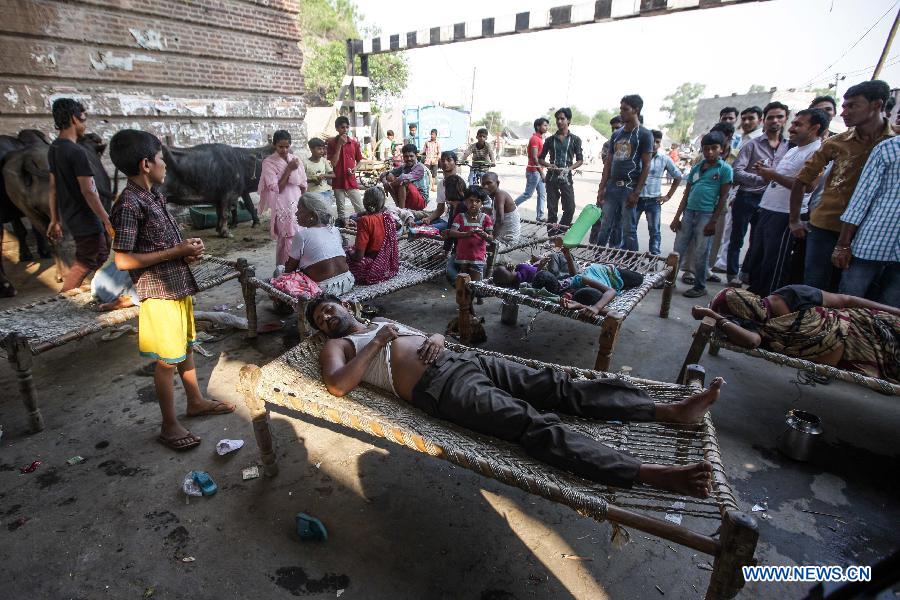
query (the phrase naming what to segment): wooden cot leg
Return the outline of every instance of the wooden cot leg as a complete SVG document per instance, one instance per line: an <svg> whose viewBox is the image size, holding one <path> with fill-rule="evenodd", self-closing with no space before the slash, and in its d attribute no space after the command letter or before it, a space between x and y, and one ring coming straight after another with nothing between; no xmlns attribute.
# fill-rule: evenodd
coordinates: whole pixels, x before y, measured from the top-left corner
<svg viewBox="0 0 900 600"><path fill-rule="evenodd" d="M709 343L710 337L715 328L715 321L709 317L705 317L694 334L692 343L685 358L676 380L678 383L687 384L686 377L688 366L699 363L705 348ZM712 354L712 347L710 344L710 354Z"/></svg>
<svg viewBox="0 0 900 600"><path fill-rule="evenodd" d="M747 514L736 510L728 510L723 517L720 533L720 549L714 561L713 570L706 596L706 600L715 600L733 598L745 584L741 567L756 565L754 555L759 535L757 524L754 518Z"/></svg>
<svg viewBox="0 0 900 600"><path fill-rule="evenodd" d="M240 273L239 280L241 284L248 324L247 338L253 338L257 337L258 331L258 322L256 300L256 288L250 283L250 279L255 277L255 268L247 263L246 259L240 258L237 262L237 268Z"/></svg>
<svg viewBox="0 0 900 600"><path fill-rule="evenodd" d="M604 318L602 322L598 345L598 352L596 358L594 369L601 371L608 371L610 363L611 356L615 346L619 332L625 317L623 313L616 311L610 311Z"/></svg>
<svg viewBox="0 0 900 600"><path fill-rule="evenodd" d="M665 280L659 316L662 318L668 318L671 301L675 285L677 275L679 260L679 254L674 252L669 254L666 261L666 265L669 270Z"/></svg>
<svg viewBox="0 0 900 600"><path fill-rule="evenodd" d="M459 274L456 279L455 284L458 313L457 321L460 339L460 343L468 345L472 343L473 335L473 310L472 305L473 299L473 295L469 286L471 281L470 275L465 274Z"/></svg>
<svg viewBox="0 0 900 600"><path fill-rule="evenodd" d="M264 473L268 477L275 477L278 473L277 458L269 425L268 412L265 407L265 403L258 395L256 391L261 374L261 370L256 365L245 365L241 370L239 376L240 386L244 396L244 401L250 412L254 433L261 455Z"/></svg>
<svg viewBox="0 0 900 600"><path fill-rule="evenodd" d="M518 304L514 302L506 300L503 300L501 306L501 323L507 325L514 326L517 324L518 312Z"/></svg>
<svg viewBox="0 0 900 600"><path fill-rule="evenodd" d="M11 333L3 341L9 360L15 370L21 396L28 413L30 432L36 433L44 430L44 421L38 405L38 400L36 388L32 374L33 357L26 337L16 333Z"/></svg>

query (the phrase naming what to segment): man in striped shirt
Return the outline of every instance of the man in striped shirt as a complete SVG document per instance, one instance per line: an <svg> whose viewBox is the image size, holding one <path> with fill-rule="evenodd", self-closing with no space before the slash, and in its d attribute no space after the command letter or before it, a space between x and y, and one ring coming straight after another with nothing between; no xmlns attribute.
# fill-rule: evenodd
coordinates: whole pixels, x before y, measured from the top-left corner
<svg viewBox="0 0 900 600"><path fill-rule="evenodd" d="M846 210L841 216L841 232L831 260L835 267L845 270L838 289L841 293L866 298L895 307L900 307L900 137L891 137L874 148L867 161Z"/></svg>

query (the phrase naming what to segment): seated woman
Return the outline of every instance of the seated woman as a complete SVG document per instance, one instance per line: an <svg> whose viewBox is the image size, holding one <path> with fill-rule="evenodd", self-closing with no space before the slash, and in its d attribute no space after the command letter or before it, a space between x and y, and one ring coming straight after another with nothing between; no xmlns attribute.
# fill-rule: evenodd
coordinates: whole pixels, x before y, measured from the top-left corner
<svg viewBox="0 0 900 600"><path fill-rule="evenodd" d="M347 264L357 283L368 285L378 283L396 276L399 270L399 250L396 230L393 217L385 209L385 196L381 189L373 187L365 191L363 203L366 212L358 217L356 227L357 231L355 245L346 250Z"/></svg>
<svg viewBox="0 0 900 600"><path fill-rule="evenodd" d="M341 295L351 290L355 282L354 275L350 272L340 232L333 224L333 218L325 202L319 195L306 193L298 199L297 219L300 229L294 236L285 267L285 273L300 270L317 283L325 294Z"/></svg>
<svg viewBox="0 0 900 600"><path fill-rule="evenodd" d="M762 348L775 352L897 383L900 383L900 309L876 303L863 298L827 292L804 285L788 285L763 298L746 290L727 287L713 299L709 308L695 306L691 313L697 321L709 316L716 320L716 326L732 344L745 348Z"/></svg>

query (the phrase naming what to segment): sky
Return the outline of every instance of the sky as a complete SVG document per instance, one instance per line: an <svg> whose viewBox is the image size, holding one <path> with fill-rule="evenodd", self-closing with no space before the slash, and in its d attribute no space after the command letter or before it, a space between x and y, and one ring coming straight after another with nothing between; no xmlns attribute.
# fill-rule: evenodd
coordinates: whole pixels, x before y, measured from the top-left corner
<svg viewBox="0 0 900 600"><path fill-rule="evenodd" d="M850 85L870 78L895 16L900 0L771 0L657 16L639 18L405 51L411 72L406 93L398 103L404 107L436 103L470 106L476 119L489 110L500 110L506 119L529 122L552 107L575 105L590 114L601 108L617 107L621 96L635 92L643 96L645 122L652 127L663 124L668 118L660 109L665 97L686 81L706 84L704 97L746 92L751 85L803 89L808 85L822 87L834 82L835 73L848 74L838 87L840 94ZM384 0L356 0L367 26L377 26L383 34L400 33L537 9L547 10L568 0L461 0L412 4L416 10L385 10ZM881 75L893 88L900 86L900 41L895 41ZM475 69L474 102L470 99ZM721 33L721 43L712 37Z"/></svg>

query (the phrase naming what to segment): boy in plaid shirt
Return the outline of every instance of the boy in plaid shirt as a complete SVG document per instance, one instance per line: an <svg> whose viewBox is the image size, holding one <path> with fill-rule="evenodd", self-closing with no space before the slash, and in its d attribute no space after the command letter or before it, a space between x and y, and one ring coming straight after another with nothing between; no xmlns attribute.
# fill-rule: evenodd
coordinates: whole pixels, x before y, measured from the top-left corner
<svg viewBox="0 0 900 600"><path fill-rule="evenodd" d="M192 296L198 289L188 264L200 258L205 247L199 238L183 239L176 223L167 210L165 198L155 188L164 181L166 170L159 139L148 133L127 128L115 134L110 143L110 157L115 166L128 176L128 183L112 209L111 221L116 233L113 244L116 266L129 272L141 301L139 317L139 348L141 355L156 359L154 382L162 416L162 425L158 440L169 448L179 451L198 446L202 440L180 424L175 413L173 371L176 367L182 380L187 398L187 417L232 413L234 406L204 398L198 385L191 347L195 342Z"/></svg>

